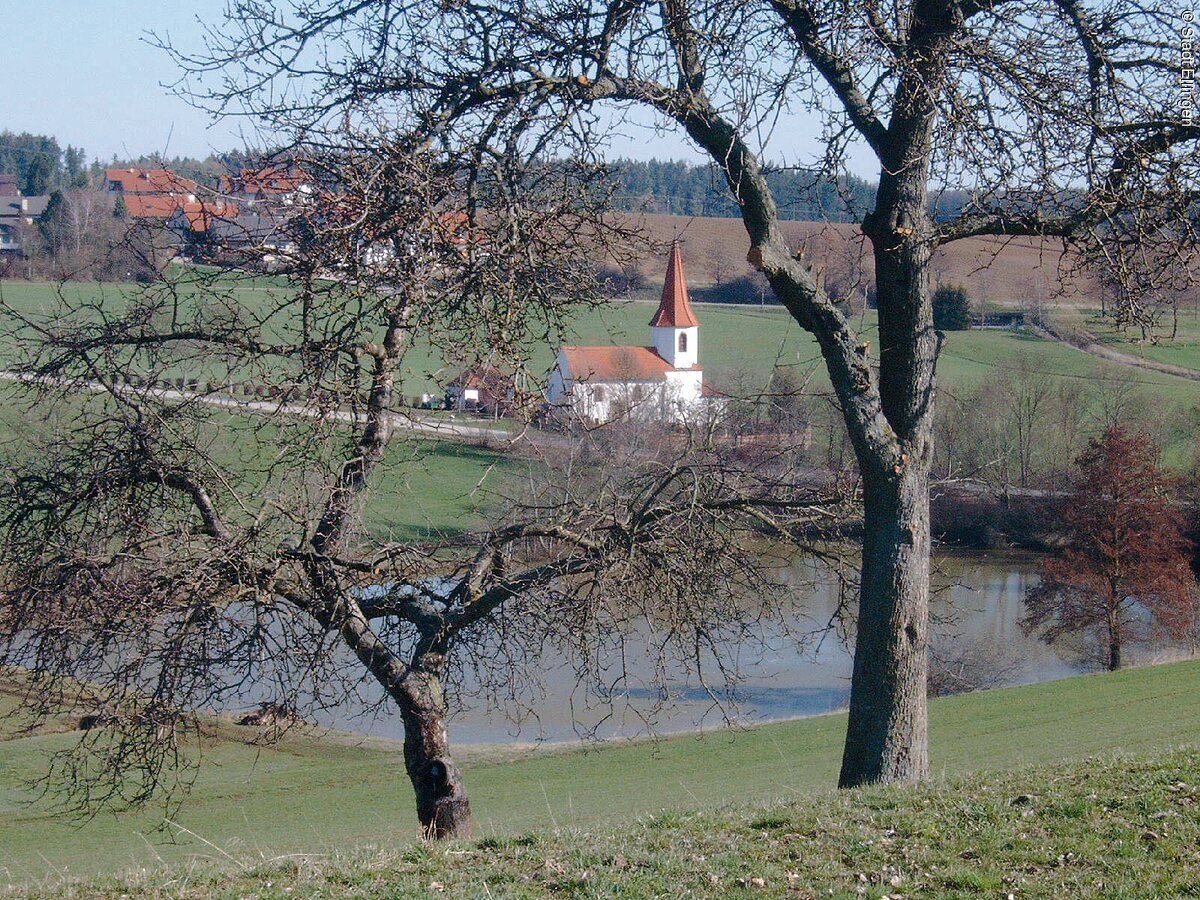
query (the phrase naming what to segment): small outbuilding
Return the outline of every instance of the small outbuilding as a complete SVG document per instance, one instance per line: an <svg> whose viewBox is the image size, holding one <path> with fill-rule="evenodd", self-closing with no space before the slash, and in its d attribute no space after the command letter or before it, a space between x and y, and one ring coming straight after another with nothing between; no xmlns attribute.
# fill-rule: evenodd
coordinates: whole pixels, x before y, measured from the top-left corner
<svg viewBox="0 0 1200 900"><path fill-rule="evenodd" d="M513 376L492 365L484 363L473 366L460 373L447 387L445 395L445 408L480 412L498 417L503 415L510 409L515 397L515 381Z"/></svg>

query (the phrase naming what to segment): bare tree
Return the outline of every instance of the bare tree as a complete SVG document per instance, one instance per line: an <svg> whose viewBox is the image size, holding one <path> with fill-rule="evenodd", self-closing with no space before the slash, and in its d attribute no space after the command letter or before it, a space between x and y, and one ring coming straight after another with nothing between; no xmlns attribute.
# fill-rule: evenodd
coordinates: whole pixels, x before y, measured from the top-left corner
<svg viewBox="0 0 1200 900"><path fill-rule="evenodd" d="M364 674L378 682L403 719L405 761L421 825L431 837L462 836L471 830L467 790L450 750L446 715L466 673L477 673L484 692L515 692L535 678L534 662L549 643L576 660L581 678L614 674L597 660L634 630L649 630L661 655L653 672L665 680L674 661L703 675L774 609L771 581L746 539L799 534L797 523L826 519L831 509L783 472L743 472L688 439L584 464L577 453L530 460L529 488L511 492L494 528L420 541L391 539L367 514L382 503L419 504L420 470L405 474L421 454L404 437L436 426L406 418L397 408L409 353L430 345L449 360L504 357L518 367L530 342L550 339L567 307L587 297L596 280L584 250L621 235L599 230L590 169L563 161L526 165L516 153L459 156L396 137L343 135L341 143L306 146L301 166L318 187L291 219L287 285L256 294L242 290L237 274L183 270L137 294L108 298L63 291L58 308L32 313L5 307L4 336L24 353L17 393L48 427L4 448L6 477L0 488L0 664L28 672L24 711L35 719L75 709L96 725L54 763L71 799L83 807L142 803L170 784L210 711L259 702L299 715L353 699ZM408 476L419 490L399 489Z"/></svg>
<svg viewBox="0 0 1200 900"><path fill-rule="evenodd" d="M991 641L957 634L946 634L935 637L930 649L929 696L947 696L979 690L985 690L1012 684L1022 672L1025 662L1018 651L1010 646L998 645Z"/></svg>
<svg viewBox="0 0 1200 900"><path fill-rule="evenodd" d="M1137 294L1151 269L1134 263L1156 253L1184 265L1195 257L1198 126L1177 119L1178 11L1164 0L1119 0L1100 6L1064 0L915 0L894 4L815 4L801 0L719 3L696 0L408 5L380 2L233 6L199 55L177 54L202 105L304 126L401 102L425 107L430 128L438 133L485 134L501 118L527 127L534 116L548 129L570 121L570 134L598 147L613 124L598 111L641 106L682 129L719 167L746 226L751 264L765 275L779 300L819 344L862 471L865 517L856 655L841 784L920 779L928 772L925 684L927 666L929 554L928 491L938 338L930 312L930 260L936 249L963 238L988 235L1054 238L1105 262ZM860 222L872 249L879 313L879 345L872 348L786 243L776 202L764 173L763 155L787 155L790 129L800 111L819 116L828 168L840 167L851 144L869 151L880 164L875 206ZM958 217L937 222L930 211L930 182L970 187L973 199Z"/></svg>

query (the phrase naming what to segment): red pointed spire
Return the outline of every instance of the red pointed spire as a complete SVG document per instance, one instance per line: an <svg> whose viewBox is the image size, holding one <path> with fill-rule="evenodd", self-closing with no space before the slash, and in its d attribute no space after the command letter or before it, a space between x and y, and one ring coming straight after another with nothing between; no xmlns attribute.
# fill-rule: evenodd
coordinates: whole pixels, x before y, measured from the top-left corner
<svg viewBox="0 0 1200 900"><path fill-rule="evenodd" d="M651 327L672 327L681 328L698 326L699 323L691 307L682 262L680 243L677 239L673 244L670 258L668 264L660 306L650 323Z"/></svg>

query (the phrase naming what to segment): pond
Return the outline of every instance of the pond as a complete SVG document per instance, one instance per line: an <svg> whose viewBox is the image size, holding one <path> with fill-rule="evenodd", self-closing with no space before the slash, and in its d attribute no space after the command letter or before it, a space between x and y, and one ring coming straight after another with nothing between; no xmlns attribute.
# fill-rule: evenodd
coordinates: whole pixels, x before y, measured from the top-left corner
<svg viewBox="0 0 1200 900"><path fill-rule="evenodd" d="M613 702L602 702L576 687L574 672L562 660L544 659L541 666L544 694L531 703L518 727L508 715L477 701L455 715L450 734L455 743L492 743L573 740L585 735L607 738L715 727L730 722L746 724L831 712L847 706L852 665L851 649L835 631L803 640L771 634L766 646L741 653L737 661L740 677L735 697L720 696L720 703L698 683L694 672L668 672L669 694L638 684L639 675L648 676L649 660L631 659L631 679L622 683ZM965 672L967 680L987 686L1037 682L1078 674L1088 668L1082 646L1051 647L1019 628L1024 592L1037 579L1035 556L941 555L934 558L932 640L942 673ZM787 575L802 594L803 620L798 631L817 632L834 615L839 599L838 579L801 560ZM387 712L369 720L341 718L323 723L383 737L402 738L400 716ZM720 683L719 673L713 668L710 683Z"/></svg>

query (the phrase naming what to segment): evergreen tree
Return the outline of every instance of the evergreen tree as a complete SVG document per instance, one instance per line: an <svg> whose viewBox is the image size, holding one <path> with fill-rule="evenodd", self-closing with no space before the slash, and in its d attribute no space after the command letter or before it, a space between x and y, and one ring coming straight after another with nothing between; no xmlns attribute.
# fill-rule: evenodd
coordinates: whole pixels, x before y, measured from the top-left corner
<svg viewBox="0 0 1200 900"><path fill-rule="evenodd" d="M43 152L35 155L25 171L23 190L27 196L45 195L50 189L55 172L55 167L48 154Z"/></svg>
<svg viewBox="0 0 1200 900"><path fill-rule="evenodd" d="M56 190L50 194L46 209L38 219L37 226L42 236L52 253L56 253L62 242L68 212L67 207L67 202L61 191Z"/></svg>
<svg viewBox="0 0 1200 900"><path fill-rule="evenodd" d="M85 188L88 182L85 152L83 148L76 148L69 145L63 155L65 182L67 187L75 189Z"/></svg>
<svg viewBox="0 0 1200 900"><path fill-rule="evenodd" d="M971 309L970 300L964 287L943 285L937 288L932 299L932 309L935 328L944 331L968 330L971 324Z"/></svg>

